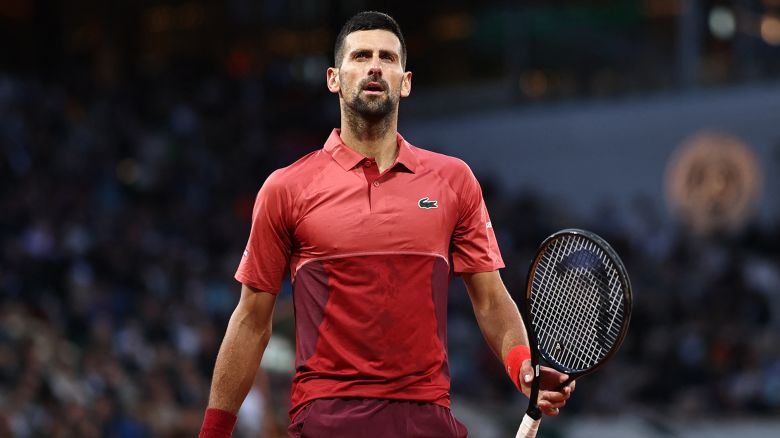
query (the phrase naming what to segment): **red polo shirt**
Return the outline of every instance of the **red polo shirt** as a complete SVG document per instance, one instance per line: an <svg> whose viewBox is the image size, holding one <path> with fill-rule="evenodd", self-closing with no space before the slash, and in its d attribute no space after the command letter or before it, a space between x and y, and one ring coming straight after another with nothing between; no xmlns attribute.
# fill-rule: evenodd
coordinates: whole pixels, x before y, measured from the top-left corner
<svg viewBox="0 0 780 438"><path fill-rule="evenodd" d="M311 399L330 397L358 397L424 401L449 406L449 375L446 346L446 315L449 272L485 272L502 268L503 264L477 180L464 161L418 148L398 136L399 153L395 163L380 175L376 163L345 146L334 129L323 149L311 153L289 166L270 174L257 196L248 244L235 276L238 281L259 290L277 294L286 270L291 271L296 324L296 373L293 381L291 418Z"/></svg>

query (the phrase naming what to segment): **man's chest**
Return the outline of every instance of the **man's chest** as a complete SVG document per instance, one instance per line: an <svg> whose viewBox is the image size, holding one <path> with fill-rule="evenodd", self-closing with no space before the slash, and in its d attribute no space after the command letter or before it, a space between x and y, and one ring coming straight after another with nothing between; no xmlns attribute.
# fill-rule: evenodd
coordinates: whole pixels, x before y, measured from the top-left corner
<svg viewBox="0 0 780 438"><path fill-rule="evenodd" d="M298 207L293 233L296 253L304 258L324 257L348 254L378 252L413 252L439 254L446 256L451 236L458 218L458 196L449 186L426 174L396 173L385 175L370 184L361 173L355 173L302 194L296 203Z"/></svg>

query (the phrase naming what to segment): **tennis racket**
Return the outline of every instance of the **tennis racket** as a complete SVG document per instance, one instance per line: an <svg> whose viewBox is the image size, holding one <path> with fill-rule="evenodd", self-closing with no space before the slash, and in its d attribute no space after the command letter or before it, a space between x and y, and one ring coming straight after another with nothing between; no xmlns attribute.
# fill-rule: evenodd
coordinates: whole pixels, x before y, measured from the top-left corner
<svg viewBox="0 0 780 438"><path fill-rule="evenodd" d="M530 267L523 309L523 316L528 336L534 373L528 408L515 438L532 438L536 436L542 415L537 406L540 376L540 360L560 372L568 374L569 378L562 384L561 388L573 380L593 372L605 363L619 348L628 329L632 305L631 286L625 267L617 254L604 239L591 232L578 229L566 229L554 233L542 242Z"/></svg>

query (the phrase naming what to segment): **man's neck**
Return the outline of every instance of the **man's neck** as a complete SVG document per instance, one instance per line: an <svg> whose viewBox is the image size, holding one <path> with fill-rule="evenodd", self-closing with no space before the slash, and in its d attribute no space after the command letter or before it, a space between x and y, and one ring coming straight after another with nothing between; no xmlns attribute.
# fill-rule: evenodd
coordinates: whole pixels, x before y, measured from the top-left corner
<svg viewBox="0 0 780 438"><path fill-rule="evenodd" d="M397 119L393 115L375 122L357 116L346 117L342 114L341 130L340 136L345 145L366 157L375 159L381 173L394 163L398 153L397 136Z"/></svg>

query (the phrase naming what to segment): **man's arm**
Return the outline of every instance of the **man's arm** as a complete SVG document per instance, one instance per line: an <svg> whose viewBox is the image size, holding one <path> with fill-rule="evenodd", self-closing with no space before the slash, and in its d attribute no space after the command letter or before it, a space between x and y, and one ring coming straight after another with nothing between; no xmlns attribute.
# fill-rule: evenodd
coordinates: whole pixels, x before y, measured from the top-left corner
<svg viewBox="0 0 780 438"><path fill-rule="evenodd" d="M476 273L463 273L462 277L469 293L478 324L488 344L504 364L511 349L518 345L528 345L528 339L519 310L505 287L498 271ZM557 415L560 407L564 406L575 386L574 381L559 391L557 387L566 380L567 376L547 367L542 367L538 406L545 415ZM530 360L525 360L521 370L522 390L527 396L530 392L530 378L524 378L532 376Z"/></svg>
<svg viewBox="0 0 780 438"><path fill-rule="evenodd" d="M207 413L201 432L201 436L222 436L213 430L222 429L222 418L236 415L252 385L264 351L270 338L272 329L272 317L276 296L272 294L259 291L243 284L240 299L230 319L216 361L211 387Z"/></svg>

